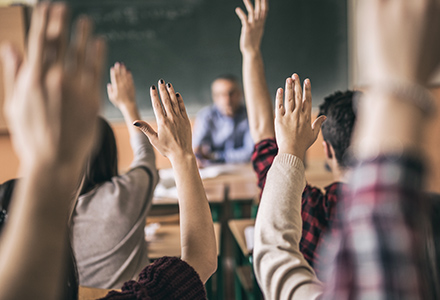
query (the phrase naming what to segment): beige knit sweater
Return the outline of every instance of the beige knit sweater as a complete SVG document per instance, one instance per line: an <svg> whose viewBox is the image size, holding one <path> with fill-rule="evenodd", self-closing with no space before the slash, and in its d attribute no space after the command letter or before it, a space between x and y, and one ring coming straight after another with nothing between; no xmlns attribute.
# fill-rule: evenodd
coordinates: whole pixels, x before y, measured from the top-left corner
<svg viewBox="0 0 440 300"><path fill-rule="evenodd" d="M279 154L275 159L268 173L255 225L254 264L257 280L264 294L266 299L319 299L323 290L323 285L316 277L314 271L304 258L299 249L299 243L302 231L301 204L301 196L305 186L304 166L302 161L295 156L287 154Z"/></svg>

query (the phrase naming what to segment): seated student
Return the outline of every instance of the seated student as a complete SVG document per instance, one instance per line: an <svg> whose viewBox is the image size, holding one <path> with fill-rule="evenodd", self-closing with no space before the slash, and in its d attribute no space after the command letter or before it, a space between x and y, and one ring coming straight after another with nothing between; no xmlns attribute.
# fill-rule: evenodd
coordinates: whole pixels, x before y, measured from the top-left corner
<svg viewBox="0 0 440 300"><path fill-rule="evenodd" d="M214 104L201 110L197 115L193 135L193 147L200 166L204 166L210 163L240 163L249 162L254 147L249 131L249 126L246 113L246 109L242 102L242 94L239 82L233 75L225 75L219 77L214 80L211 86L212 97Z"/></svg>
<svg viewBox="0 0 440 300"><path fill-rule="evenodd" d="M353 102L356 92L347 91L345 92L337 92L325 98L324 103L320 106L319 115L325 115L327 119L322 131L324 139L323 146L326 160L332 171L334 182L326 187L324 193L318 188L307 184L302 195L302 210L303 228L300 249L307 261L314 267L320 264L319 248L326 250L327 246L322 237L336 219L336 204L340 198L339 190L345 187L345 175L348 169L343 158L350 144L351 134L354 126L355 116L353 109ZM275 136L273 110L271 98L269 94L264 72L263 61L260 46L268 10L268 0L256 0L255 8L245 0L248 16L238 7L236 11L242 23L240 46L243 57L243 77L245 98L248 110L250 130L255 146L252 161L258 180L259 188L264 189L267 173L279 151ZM324 121L322 116L317 121L319 125ZM299 80L297 75L294 80Z"/></svg>
<svg viewBox="0 0 440 300"><path fill-rule="evenodd" d="M91 21L84 16L78 21L73 39L69 39L67 11L65 4L43 2L36 6L33 13L29 34L27 59L23 61L10 44L2 49L2 63L4 70L6 116L13 144L20 161L20 171L23 176L14 192L8 223L4 229L0 245L0 299L60 299L63 278L66 271L64 265L68 216L84 165L92 149L96 131L105 43L91 35ZM151 96L158 123L158 132L153 131L149 125L141 121L136 122L157 149L170 159L175 171L179 198L182 258L163 257L143 270L138 281L129 281L123 287L121 292L112 292L105 299L205 299L206 295L203 284L215 270L217 261L216 244L210 211L191 146L191 127L181 96L176 94L172 86L161 83L158 88L166 114L162 108L156 88L151 87Z"/></svg>
<svg viewBox="0 0 440 300"><path fill-rule="evenodd" d="M267 299L436 299L433 286L426 282L423 235L419 221L429 219L422 193L424 177L423 148L425 136L421 134L429 127L429 118L437 104L424 87L435 69L439 66L438 56L440 45L437 35L440 29L440 4L434 1L422 0L417 2L394 0L386 1L370 0L359 2L357 18L359 33L359 50L369 46L369 51L359 52L363 64L362 73L369 81L370 85L360 104L357 126L353 136L352 151L357 162L353 168L350 180L349 192L342 198L341 219L337 234L332 241L336 248L325 286L317 280L315 273L299 250L302 224L301 214L301 197L305 184L303 159L306 151L316 139L319 131L319 124L315 121L311 126L311 85L309 80L304 81L304 93L297 77L287 79L283 105L283 89L278 89L276 99L275 128L279 151L267 175L267 179L256 221L255 233L254 264L257 279Z"/></svg>
<svg viewBox="0 0 440 300"><path fill-rule="evenodd" d="M158 181L158 174L155 163L155 155L151 144L144 134L131 124L140 117L135 98L135 91L132 75L123 64L117 63L110 70L111 84L108 84L108 95L110 100L122 113L130 135L130 141L134 157L129 170L124 174L118 175L117 147L113 131L109 124L103 119L99 119L100 130L92 154L87 163L81 191L72 216L72 233L73 243L79 274L80 285L107 289L118 288L127 280L134 279L149 262L144 230L146 217L151 206L154 189Z"/></svg>

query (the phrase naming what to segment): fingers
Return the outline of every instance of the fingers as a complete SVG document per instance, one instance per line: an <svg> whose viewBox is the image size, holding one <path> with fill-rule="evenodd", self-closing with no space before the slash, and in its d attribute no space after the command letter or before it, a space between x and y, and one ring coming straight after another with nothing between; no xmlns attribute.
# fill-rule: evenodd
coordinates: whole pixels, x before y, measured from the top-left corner
<svg viewBox="0 0 440 300"><path fill-rule="evenodd" d="M169 96L173 112L177 115L181 116L181 111L180 109L178 100L174 89L171 83L167 83L166 86Z"/></svg>
<svg viewBox="0 0 440 300"><path fill-rule="evenodd" d="M117 88L118 76L116 73L117 64L114 65L114 66L110 68L110 79L112 87L115 89Z"/></svg>
<svg viewBox="0 0 440 300"><path fill-rule="evenodd" d="M35 74L41 74L41 70L43 58L46 29L48 16L49 4L43 2L36 7L32 15L31 25L29 34L28 47L28 55L29 63L34 70L36 71Z"/></svg>
<svg viewBox="0 0 440 300"><path fill-rule="evenodd" d="M17 53L11 44L7 43L2 46L0 50L1 61L3 68L3 76L5 96L6 100L10 99L15 83L19 68L21 64L22 60L21 56Z"/></svg>
<svg viewBox="0 0 440 300"><path fill-rule="evenodd" d="M300 79L298 75L296 73L292 75L292 78L294 82L294 94L295 108L297 113L298 113L302 112L302 96L303 96Z"/></svg>
<svg viewBox="0 0 440 300"><path fill-rule="evenodd" d="M308 115L310 115L311 114L312 102L311 83L309 79L306 79L303 84L303 102L302 100L303 108L303 112L304 112Z"/></svg>
<svg viewBox="0 0 440 300"><path fill-rule="evenodd" d="M261 3L261 7L260 18L265 19L267 16L269 8L268 1L269 0L262 0Z"/></svg>
<svg viewBox="0 0 440 300"><path fill-rule="evenodd" d="M47 24L46 37L47 40L45 52L46 60L52 62L52 61L60 64L64 63L65 55L68 43L68 32L67 25L69 20L68 15L68 11L67 6L63 3L55 3L51 5L49 13L49 20Z"/></svg>
<svg viewBox="0 0 440 300"><path fill-rule="evenodd" d="M73 54L71 55L73 60L71 66L76 70L81 70L86 64L86 51L90 38L92 31L92 23L90 19L86 17L81 17L76 24L76 30L73 45Z"/></svg>
<svg viewBox="0 0 440 300"><path fill-rule="evenodd" d="M107 93L109 98L111 99L113 96L114 92L112 86L111 82L110 84L109 82L107 85Z"/></svg>
<svg viewBox="0 0 440 300"><path fill-rule="evenodd" d="M249 23L252 23L254 20L254 9L250 0L243 0L244 3L248 13L248 19Z"/></svg>
<svg viewBox="0 0 440 300"><path fill-rule="evenodd" d="M141 120L137 120L133 122L133 125L140 129L148 138L153 146L157 140L158 136L157 132L146 122Z"/></svg>
<svg viewBox="0 0 440 300"><path fill-rule="evenodd" d="M323 116L318 117L312 124L312 128L314 135L314 136L315 141L320 131L322 125L325 121L327 118L328 117L321 115Z"/></svg>
<svg viewBox="0 0 440 300"><path fill-rule="evenodd" d="M150 94L153 110L156 117L157 122L159 123L163 123L164 121L165 116L165 112L163 111L162 104L161 104L157 90L157 89L154 85L150 87Z"/></svg>
<svg viewBox="0 0 440 300"><path fill-rule="evenodd" d="M175 114L171 101L170 96L167 89L166 90L165 81L162 79L160 79L158 85L159 90L161 99L166 115L170 117L174 116Z"/></svg>
<svg viewBox="0 0 440 300"><path fill-rule="evenodd" d="M186 108L184 104L183 99L180 93L176 93L176 96L178 101L178 105L180 110L181 116L188 120L189 120L189 118L186 111Z"/></svg>
<svg viewBox="0 0 440 300"><path fill-rule="evenodd" d="M242 26L246 26L248 21L247 17L243 10L241 8L237 7L235 10L235 11L241 22Z"/></svg>
<svg viewBox="0 0 440 300"><path fill-rule="evenodd" d="M295 104L294 99L295 95L294 94L294 83L292 78L287 78L285 84L285 108L286 112L293 112L295 108Z"/></svg>
<svg viewBox="0 0 440 300"><path fill-rule="evenodd" d="M95 85L98 88L101 84L104 71L104 65L106 58L106 51L107 49L105 40L101 38L98 38L94 40L93 45L93 55L94 57L92 67L93 65L93 74Z"/></svg>
<svg viewBox="0 0 440 300"><path fill-rule="evenodd" d="M261 6L260 1L262 0L255 0L255 6L254 17L256 20L260 19L261 15L260 17L261 10Z"/></svg>
<svg viewBox="0 0 440 300"><path fill-rule="evenodd" d="M275 105L276 107L275 112L275 116L277 119L285 115L285 109L283 103L283 90L282 88L278 88L276 95L276 101Z"/></svg>

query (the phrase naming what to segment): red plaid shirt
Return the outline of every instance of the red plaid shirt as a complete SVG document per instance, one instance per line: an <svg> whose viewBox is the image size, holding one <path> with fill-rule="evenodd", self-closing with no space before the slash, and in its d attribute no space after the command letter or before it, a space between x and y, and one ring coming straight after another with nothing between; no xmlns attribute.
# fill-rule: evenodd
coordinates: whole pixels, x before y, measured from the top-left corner
<svg viewBox="0 0 440 300"><path fill-rule="evenodd" d="M303 226L302 237L300 243L300 250L306 259L312 267L326 265L319 253L327 253L327 241L322 238L327 231L337 219L336 212L336 205L341 197L341 189L345 189L346 185L339 182L335 182L325 188L325 194L319 188L313 187L307 184L302 195L302 209L301 213L303 221ZM254 150L252 157L252 161L254 169L257 174L259 187L263 190L266 180L267 173L271 166L275 157L278 152L278 147L274 139L265 139L256 144Z"/></svg>
<svg viewBox="0 0 440 300"><path fill-rule="evenodd" d="M340 200L343 204L337 230L332 231L330 255L328 260L332 262L324 275L326 279L326 292L323 299L439 299L435 295L435 283L428 280L429 260L425 257L424 246L426 232L422 220L429 220L430 216L425 209L426 200L422 192L424 168L419 158L408 156L379 156L374 159L363 161L354 167L351 175L349 192Z"/></svg>

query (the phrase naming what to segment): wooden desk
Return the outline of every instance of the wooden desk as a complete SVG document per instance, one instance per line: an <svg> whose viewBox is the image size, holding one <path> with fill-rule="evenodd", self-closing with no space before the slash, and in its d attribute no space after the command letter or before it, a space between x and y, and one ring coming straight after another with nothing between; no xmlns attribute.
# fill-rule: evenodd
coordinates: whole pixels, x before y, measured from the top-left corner
<svg viewBox="0 0 440 300"><path fill-rule="evenodd" d="M253 219L241 219L239 220L230 220L228 221L228 225L234 237L242 252L245 257L249 257L252 253L252 251L249 251L247 248L244 232L245 228L249 226L254 226L255 224L255 220Z"/></svg>
<svg viewBox="0 0 440 300"><path fill-rule="evenodd" d="M225 197L225 186L223 183L219 182L210 182L212 183L207 182L209 183L204 183L205 192L207 197L208 202L212 204L219 204L223 202ZM178 203L178 199L173 197L153 197L152 204L155 205L177 205Z"/></svg>
<svg viewBox="0 0 440 300"><path fill-rule="evenodd" d="M250 162L246 164L237 164L233 165L234 172L231 173L221 174L216 177L203 179L203 183L222 183L228 185L234 183L253 182L257 182L257 178L252 166ZM225 165L226 168L231 165Z"/></svg>
<svg viewBox="0 0 440 300"><path fill-rule="evenodd" d="M165 224L158 228L152 240L148 242L148 255L150 259L157 259L163 256L172 256L179 257L181 256L180 239L180 228L179 224ZM217 247L217 254L220 255L220 244L221 228L219 223L214 223L214 230L216 239Z"/></svg>
<svg viewBox="0 0 440 300"><path fill-rule="evenodd" d="M91 287L79 286L79 290L78 291L79 295L78 300L95 300L99 298L101 298L107 295L108 292L112 290L108 289L92 288Z"/></svg>
<svg viewBox="0 0 440 300"><path fill-rule="evenodd" d="M228 196L228 200L233 201L245 201L254 200L254 199L259 197L260 193L260 189L257 185L257 181L256 180L252 182L246 182L230 183L229 186Z"/></svg>

